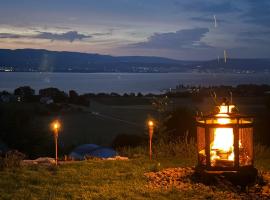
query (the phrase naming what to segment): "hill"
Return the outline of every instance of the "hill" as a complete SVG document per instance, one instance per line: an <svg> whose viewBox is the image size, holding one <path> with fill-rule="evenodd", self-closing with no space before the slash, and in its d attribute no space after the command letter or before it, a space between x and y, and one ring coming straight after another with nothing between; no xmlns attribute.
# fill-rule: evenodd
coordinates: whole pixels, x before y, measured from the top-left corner
<svg viewBox="0 0 270 200"><path fill-rule="evenodd" d="M189 61L177 60L160 57L138 56L115 56L96 54L74 52L58 51L51 51L40 49L19 49L15 50L5 49L0 49L0 71L10 71L27 72L31 71L46 72L115 72L194 72L192 71L201 72L230 72L241 73L264 72L270 72L270 59L228 59L227 63L224 63L223 59L218 60L200 61Z"/></svg>

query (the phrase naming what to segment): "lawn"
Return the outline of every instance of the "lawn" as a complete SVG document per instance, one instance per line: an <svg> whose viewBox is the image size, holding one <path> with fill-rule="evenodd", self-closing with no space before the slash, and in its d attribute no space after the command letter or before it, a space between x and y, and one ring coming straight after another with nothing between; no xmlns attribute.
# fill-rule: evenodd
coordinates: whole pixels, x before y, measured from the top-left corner
<svg viewBox="0 0 270 200"><path fill-rule="evenodd" d="M143 156L139 158L135 158L125 161L90 160L63 164L57 167L51 166L27 166L17 169L9 169L0 172L0 199L24 200L39 199L98 199L102 200L107 199L228 199L228 193L223 191L214 191L210 189L200 190L196 190L192 189L184 191L173 189L168 190L158 189L151 189L147 187L148 181L144 174L146 172L155 171L170 167L182 167L195 165L195 159L177 157L177 156L156 159L152 161ZM266 163L263 167L259 165L256 167L270 170L269 165L269 159L264 159L257 163ZM265 167L268 163L268 168Z"/></svg>

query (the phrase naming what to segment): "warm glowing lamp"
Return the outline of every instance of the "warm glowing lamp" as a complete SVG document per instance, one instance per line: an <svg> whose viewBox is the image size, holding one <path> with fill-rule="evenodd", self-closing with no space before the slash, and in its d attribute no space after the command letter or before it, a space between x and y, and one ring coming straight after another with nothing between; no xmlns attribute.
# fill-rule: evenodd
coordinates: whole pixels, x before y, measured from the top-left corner
<svg viewBox="0 0 270 200"><path fill-rule="evenodd" d="M58 120L54 120L56 121L53 121L51 125L53 130L55 143L55 163L57 166L58 162L58 136L61 125L59 121Z"/></svg>
<svg viewBox="0 0 270 200"><path fill-rule="evenodd" d="M149 155L150 161L152 158L152 140L154 129L154 122L151 120L149 120L148 123L149 138Z"/></svg>

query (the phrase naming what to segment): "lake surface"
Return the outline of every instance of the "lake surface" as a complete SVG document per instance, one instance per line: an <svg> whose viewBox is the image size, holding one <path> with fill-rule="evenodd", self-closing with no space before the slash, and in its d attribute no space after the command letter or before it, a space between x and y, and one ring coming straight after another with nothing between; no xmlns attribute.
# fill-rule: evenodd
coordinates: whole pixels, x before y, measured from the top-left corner
<svg viewBox="0 0 270 200"><path fill-rule="evenodd" d="M84 93L95 93L104 92L108 93L112 92L123 93L128 92L159 93L164 89L175 88L176 85L180 84L196 86L200 85L204 86L219 85L232 85L234 86L240 84L270 84L270 74L239 74L221 73L217 74L213 73L50 73L28 72L2 72L0 75L0 91L5 90L12 92L16 88L20 86L30 86L38 92L39 89L50 87L56 87L67 92L72 89L81 94Z"/></svg>

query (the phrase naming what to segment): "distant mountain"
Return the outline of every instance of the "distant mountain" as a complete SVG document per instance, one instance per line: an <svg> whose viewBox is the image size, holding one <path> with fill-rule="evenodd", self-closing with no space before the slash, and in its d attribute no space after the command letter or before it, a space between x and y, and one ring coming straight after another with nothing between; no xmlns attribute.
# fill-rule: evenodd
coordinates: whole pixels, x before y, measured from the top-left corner
<svg viewBox="0 0 270 200"><path fill-rule="evenodd" d="M0 70L5 71L22 71L65 72L182 72L191 71L206 72L213 71L217 72L232 71L236 72L255 71L270 71L270 59L229 59L226 65L223 60L197 61L183 61L159 57L139 56L115 56L95 54L85 53L58 51L51 51L39 49L20 49L16 50L0 49Z"/></svg>
<svg viewBox="0 0 270 200"><path fill-rule="evenodd" d="M123 56L117 57L106 55L84 53L70 52L63 52L43 50L29 49L20 49L16 50L0 49L0 67L13 67L14 71L43 71L66 72L153 72L157 71L157 72L165 70L175 70L176 68L181 71L183 66L185 66L185 62L180 61L166 58L157 57L135 56Z"/></svg>

